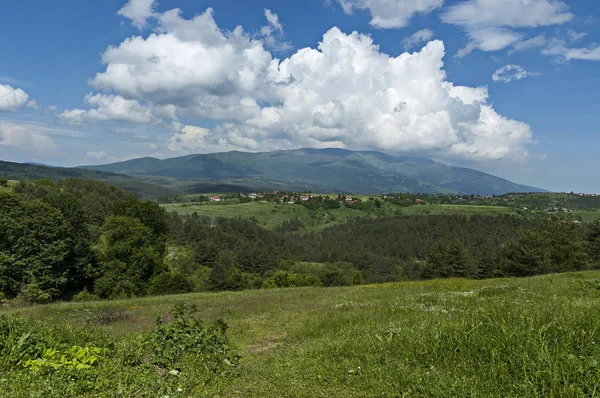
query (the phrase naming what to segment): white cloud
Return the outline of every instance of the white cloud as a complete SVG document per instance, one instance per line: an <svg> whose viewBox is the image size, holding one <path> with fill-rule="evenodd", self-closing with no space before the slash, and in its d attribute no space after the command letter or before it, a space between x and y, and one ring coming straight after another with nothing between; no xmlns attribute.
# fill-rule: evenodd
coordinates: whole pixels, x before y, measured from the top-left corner
<svg viewBox="0 0 600 398"><path fill-rule="evenodd" d="M600 61L600 45L595 45L588 48L570 48L564 40L556 39L551 41L546 49L541 52L545 55L557 56L562 61L580 60L595 61Z"/></svg>
<svg viewBox="0 0 600 398"><path fill-rule="evenodd" d="M460 26L466 30L470 40L468 45L457 55L464 56L476 49L484 51L498 51L513 45L518 48L523 35L514 29L530 28L562 24L573 19L574 15L568 11L568 6L560 0L467 0L446 8L442 15L443 22ZM529 42L525 47L535 43Z"/></svg>
<svg viewBox="0 0 600 398"><path fill-rule="evenodd" d="M97 121L120 121L132 123L144 123L157 122L158 118L153 113L151 109L134 100L127 100L120 96L98 94L94 95L88 94L84 101L94 108L87 110L80 109L66 110L57 116L62 121L69 124L80 124ZM165 108L161 107L161 114Z"/></svg>
<svg viewBox="0 0 600 398"><path fill-rule="evenodd" d="M493 81L498 82L510 83L511 81L520 80L530 76L538 76L539 73L528 72L522 67L518 65L507 65L495 71L492 77Z"/></svg>
<svg viewBox="0 0 600 398"><path fill-rule="evenodd" d="M46 135L44 129L32 124L25 124L4 120L0 120L0 145L3 145L36 152L43 152L54 151L56 148L54 141Z"/></svg>
<svg viewBox="0 0 600 398"><path fill-rule="evenodd" d="M86 154L86 158L87 157L99 160L107 158L107 154L103 151L96 152L90 151L89 150Z"/></svg>
<svg viewBox="0 0 600 398"><path fill-rule="evenodd" d="M423 29L416 32L410 36L405 38L403 41L404 46L406 50L409 50L420 45L429 41L433 38L434 34L433 30L427 29Z"/></svg>
<svg viewBox="0 0 600 398"><path fill-rule="evenodd" d="M589 34L589 32L581 32L581 33L574 31L576 30L569 29L567 32L569 39L572 42L581 40Z"/></svg>
<svg viewBox="0 0 600 398"><path fill-rule="evenodd" d="M26 107L37 109L37 104L35 100L30 100L29 96L26 92L21 89L17 88L7 85L0 85L0 112L13 112Z"/></svg>
<svg viewBox="0 0 600 398"><path fill-rule="evenodd" d="M386 29L407 27L414 14L427 14L443 6L444 0L337 0L346 14L351 14L354 9L364 10L368 10L372 17L370 24L375 27Z"/></svg>
<svg viewBox="0 0 600 398"><path fill-rule="evenodd" d="M147 20L153 15L155 6L156 4L156 0L129 0L118 12L118 14L127 18L132 21L132 25L141 30L147 26Z"/></svg>
<svg viewBox="0 0 600 398"><path fill-rule="evenodd" d="M521 51L525 51L545 46L547 43L546 37L543 35L539 35L532 38L525 40L517 42L513 45L509 53Z"/></svg>
<svg viewBox="0 0 600 398"><path fill-rule="evenodd" d="M265 9L265 14L268 24L262 27L260 33L259 38L264 42L266 47L277 52L282 52L291 50L293 47L290 43L282 40L284 34L283 26L279 21L279 16L268 9Z"/></svg>
<svg viewBox="0 0 600 398"><path fill-rule="evenodd" d="M174 152L209 152L215 150L237 149L253 151L302 147L344 147L354 149L373 149L395 152L417 151L435 156L469 159L525 158L532 135L529 125L500 116L488 102L488 93L485 87L456 86L446 80L443 59L445 51L442 41L431 41L418 52L393 57L382 52L369 36L357 33L345 34L336 27L326 32L316 48L302 48L284 60L274 59L262 41L238 28L231 32L218 28L211 9L187 21L177 9L154 15L159 24L154 32L146 37L132 37L106 51L101 57L107 68L91 81L100 90L112 91L130 101L170 107L186 118L212 119L218 121L217 127L209 129L188 124L174 123L168 148Z"/></svg>

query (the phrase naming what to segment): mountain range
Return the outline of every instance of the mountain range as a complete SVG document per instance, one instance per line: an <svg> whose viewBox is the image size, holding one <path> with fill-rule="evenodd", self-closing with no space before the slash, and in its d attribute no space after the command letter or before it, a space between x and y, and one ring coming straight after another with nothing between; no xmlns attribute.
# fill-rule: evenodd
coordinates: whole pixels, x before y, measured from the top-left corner
<svg viewBox="0 0 600 398"><path fill-rule="evenodd" d="M152 184L187 193L260 190L276 189L283 190L310 190L314 192L344 192L361 194L401 192L442 193L461 193L487 195L515 192L543 192L543 189L522 185L472 169L451 166L425 158L408 156L394 156L374 151L355 151L331 148L327 149L303 149L253 153L235 151L219 153L191 155L166 159L147 157L98 166L81 166L80 169L131 176Z"/></svg>

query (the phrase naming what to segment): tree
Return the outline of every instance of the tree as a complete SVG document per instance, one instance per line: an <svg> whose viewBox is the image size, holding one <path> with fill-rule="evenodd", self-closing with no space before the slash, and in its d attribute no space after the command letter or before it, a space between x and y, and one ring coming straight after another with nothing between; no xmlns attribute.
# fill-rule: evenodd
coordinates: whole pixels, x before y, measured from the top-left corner
<svg viewBox="0 0 600 398"><path fill-rule="evenodd" d="M69 281L70 265L67 259L72 243L69 233L69 226L60 212L48 205L39 201L23 202L17 196L12 194L0 193L0 291L9 297L14 297L27 285L35 285L40 292L54 298L64 293Z"/></svg>
<svg viewBox="0 0 600 398"><path fill-rule="evenodd" d="M427 278L469 277L474 277L476 274L476 266L471 257L468 251L460 241L456 240L449 242L439 241L432 246L428 252L426 265L423 276Z"/></svg>
<svg viewBox="0 0 600 398"><path fill-rule="evenodd" d="M507 243L503 246L502 261L502 269L506 275L517 276L528 276L556 272L577 271L587 269L589 265L589 258L583 238L581 227L569 219L555 218L549 218L541 222L536 228L519 231L516 239Z"/></svg>
<svg viewBox="0 0 600 398"><path fill-rule="evenodd" d="M102 269L102 275L95 283L96 295L109 298L137 296L144 295L149 281L152 277L164 271L163 260L164 254L159 247L155 246L155 236L151 228L143 224L140 220L130 217L116 216L108 218L101 231L100 241L96 247Z"/></svg>
<svg viewBox="0 0 600 398"><path fill-rule="evenodd" d="M230 250L222 250L217 256L209 276L209 286L211 290L236 290L245 288L246 284L242 274L238 267L237 260L235 253Z"/></svg>

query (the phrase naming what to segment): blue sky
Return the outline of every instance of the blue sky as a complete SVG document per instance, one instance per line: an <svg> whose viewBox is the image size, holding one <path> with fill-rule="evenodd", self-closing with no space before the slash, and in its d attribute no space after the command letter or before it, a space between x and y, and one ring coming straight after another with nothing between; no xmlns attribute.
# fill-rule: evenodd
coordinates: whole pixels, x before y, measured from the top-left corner
<svg viewBox="0 0 600 398"><path fill-rule="evenodd" d="M600 2L593 0L568 1L548 0L181 0L110 0L87 2L75 0L21 0L0 6L0 160L33 161L66 166L117 161L140 156L172 157L184 154L233 150L257 151L303 147L342 147L424 155L452 164L476 168L521 183L562 191L600 192L600 113Z"/></svg>

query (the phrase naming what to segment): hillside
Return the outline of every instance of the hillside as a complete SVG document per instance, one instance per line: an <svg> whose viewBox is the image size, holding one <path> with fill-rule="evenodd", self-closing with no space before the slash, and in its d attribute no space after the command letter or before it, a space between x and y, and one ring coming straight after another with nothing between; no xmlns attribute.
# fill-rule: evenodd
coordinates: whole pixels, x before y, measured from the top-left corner
<svg viewBox="0 0 600 398"><path fill-rule="evenodd" d="M534 396L573 397L593 396L599 387L598 360L600 349L596 333L600 326L600 303L597 298L599 271L519 279L499 279L480 281L454 279L334 288L300 288L155 297L99 303L63 303L19 309L20 315L50 322L70 330L70 344L110 344L101 332L118 340L93 369L79 371L74 382L59 373L28 372L22 369L13 370L0 379L0 389L8 396L28 396L34 392L45 392L46 396L113 396L117 390L124 396L318 397L530 397ZM169 318L174 304L197 305L196 316L208 322L221 318L229 325L230 347L242 356L235 373L213 377L212 382L202 384L202 366L196 366L192 359L183 362L180 375L163 377L147 362L142 337L153 329L157 315ZM93 338L79 330L82 324L96 333ZM87 381L100 376L103 383Z"/></svg>
<svg viewBox="0 0 600 398"><path fill-rule="evenodd" d="M472 169L450 166L425 158L402 156L394 156L372 151L351 151L343 149L299 149L259 153L234 152L192 155L161 160L154 158L142 158L100 166L81 166L85 169L156 178L160 177L178 180L196 180L252 187L264 187L284 190L308 190L324 192L381 193L394 192L451 193L462 193L488 195L512 192L538 192L543 190L518 184ZM195 190L187 189L189 193Z"/></svg>
<svg viewBox="0 0 600 398"><path fill-rule="evenodd" d="M56 180L68 178L96 180L110 184L135 193L142 198L154 198L158 197L179 194L175 190L146 182L134 177L115 173L74 168L69 168L55 167L37 164L27 163L16 163L0 161L0 177L11 180L24 181L28 181L42 179Z"/></svg>

